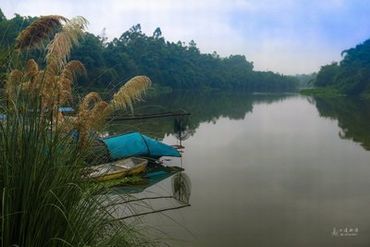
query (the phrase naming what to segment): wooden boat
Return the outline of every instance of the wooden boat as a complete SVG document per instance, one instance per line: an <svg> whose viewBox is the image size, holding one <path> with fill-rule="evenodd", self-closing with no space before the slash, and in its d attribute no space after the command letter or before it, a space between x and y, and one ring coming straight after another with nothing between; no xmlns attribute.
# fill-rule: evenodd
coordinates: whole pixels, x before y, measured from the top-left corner
<svg viewBox="0 0 370 247"><path fill-rule="evenodd" d="M170 177L183 171L185 169L178 167L159 166L154 168L147 167L145 174L142 175L143 181L142 183L135 185L130 185L126 184L124 185L120 184L121 179L119 179L115 180L116 184L111 184L114 188L112 191L113 194L117 194L126 193L130 194L143 192L146 189L164 180L165 179Z"/></svg>
<svg viewBox="0 0 370 247"><path fill-rule="evenodd" d="M84 171L84 177L98 181L104 181L111 180L124 177L126 176L139 174L145 171L148 161L145 159L133 157L132 158L124 159L113 162L103 164L86 168Z"/></svg>

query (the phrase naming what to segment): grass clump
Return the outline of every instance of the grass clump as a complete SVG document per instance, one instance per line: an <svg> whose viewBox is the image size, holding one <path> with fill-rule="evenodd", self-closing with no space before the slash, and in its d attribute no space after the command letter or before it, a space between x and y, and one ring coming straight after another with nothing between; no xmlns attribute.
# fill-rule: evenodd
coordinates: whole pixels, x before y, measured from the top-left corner
<svg viewBox="0 0 370 247"><path fill-rule="evenodd" d="M18 97L11 110L7 110L7 119L0 124L0 182L2 190L1 203L1 246L126 246L138 246L143 245L141 236L132 228L121 221L115 221L113 215L115 209L105 207L108 191L102 190L101 186L84 182L81 178L80 171L84 165L85 151L79 148L78 143L58 128L51 115L42 116L37 100L30 103L28 97ZM99 191L99 196L95 195Z"/></svg>
<svg viewBox="0 0 370 247"><path fill-rule="evenodd" d="M97 93L91 93L83 98L76 117L65 118L59 111L59 107L69 103L72 99L72 86L76 73L84 73L84 66L79 61L67 61L72 46L78 43L78 39L83 35L86 20L80 17L71 20L58 16L45 16L37 20L22 32L17 39L16 47L21 55L27 55L30 49L45 49L46 58L44 66L39 66L33 59L29 59L23 66L10 72L5 85L5 95L2 112L7 118L0 120L0 182L1 188L0 207L0 243L1 247L14 246L38 247L43 246L149 246L144 237L123 221L115 218L118 209L108 204L121 198L110 198L108 189L100 185L86 182L82 179L81 172L91 148L89 134L104 123L105 112L109 113L119 108L131 108L134 101L140 99L142 93L151 83L148 77L135 77L122 87L110 102L104 102ZM78 136L70 134L72 130L79 132Z"/></svg>

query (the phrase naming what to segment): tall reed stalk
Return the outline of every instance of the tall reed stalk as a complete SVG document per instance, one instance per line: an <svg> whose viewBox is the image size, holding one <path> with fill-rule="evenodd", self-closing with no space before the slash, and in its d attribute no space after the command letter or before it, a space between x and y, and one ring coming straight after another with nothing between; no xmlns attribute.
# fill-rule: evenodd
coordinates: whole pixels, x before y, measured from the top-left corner
<svg viewBox="0 0 370 247"><path fill-rule="evenodd" d="M127 84L114 98L111 104L101 102L99 96L91 103L86 99L82 102L78 116L69 122L59 113L58 107L70 101L71 95L71 87L76 72L85 70L78 61L67 61L72 45L76 44L83 31L86 21L82 18L71 20L58 16L46 16L39 19L19 35L16 46L21 52L33 48L43 48L48 39L52 38L47 47L46 65L41 69L34 60L30 59L23 68L12 70L5 85L6 95L1 112L6 115L6 120L0 122L0 243L1 247L16 246L35 247L48 246L148 246L143 237L125 222L113 219L115 207L107 207L108 196L103 187L83 181L81 171L88 154L90 145L81 145L81 140L77 140L68 132L72 129L76 129L81 133L86 133L84 144L88 143L88 132L97 129L92 113L98 116L99 110L130 106L134 100L140 98L140 92L150 85L150 80L145 77L139 77Z"/></svg>
<svg viewBox="0 0 370 247"><path fill-rule="evenodd" d="M7 120L0 123L0 184L2 189L1 194L0 242L2 247L15 246L127 246L136 246L145 245L140 235L122 221L114 221L112 214L114 209L108 210L106 206L106 197L102 188L96 185L83 181L80 170L83 166L87 149L81 149L74 139L58 128L51 113L43 112L38 97L31 97L26 95L18 94L17 98L8 104L6 110Z"/></svg>

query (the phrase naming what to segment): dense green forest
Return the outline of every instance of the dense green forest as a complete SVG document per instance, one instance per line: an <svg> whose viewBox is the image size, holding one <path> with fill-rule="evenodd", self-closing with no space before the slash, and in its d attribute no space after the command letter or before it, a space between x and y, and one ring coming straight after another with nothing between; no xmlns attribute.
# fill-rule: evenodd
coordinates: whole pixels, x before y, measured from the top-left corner
<svg viewBox="0 0 370 247"><path fill-rule="evenodd" d="M177 43L166 41L162 34L160 28L155 29L151 36L146 35L142 31L139 23L123 33L120 37L108 42L106 38L87 33L79 46L72 51L71 59L80 60L85 66L88 72L86 76L78 79L80 88L97 88L110 90L132 77L139 74L144 74L150 77L156 86L171 89L205 89L238 90L249 92L262 92L293 91L297 89L298 83L297 78L269 72L259 72L253 70L253 63L249 61L242 55L232 55L228 57L221 57L215 51L211 54L201 53L195 42L191 40L188 44L178 41ZM14 41L18 33L28 25L35 18L17 15L8 21L0 11L0 31L1 45L0 50L1 78L4 82L6 72L12 65L11 60Z"/></svg>
<svg viewBox="0 0 370 247"><path fill-rule="evenodd" d="M353 48L346 50L342 52L343 59L339 63L335 62L331 64L323 66L321 68L317 75L314 85L320 88L324 88L332 90L336 90L340 93L348 95L353 95L366 94L370 93L370 39L369 39Z"/></svg>
<svg viewBox="0 0 370 247"><path fill-rule="evenodd" d="M13 56L14 47L14 43L17 36L19 32L28 26L36 18L27 17L23 17L17 14L16 14L14 18L7 20L0 8L0 81L2 85L4 81L6 74L9 70L17 62L13 60L15 60L16 56Z"/></svg>

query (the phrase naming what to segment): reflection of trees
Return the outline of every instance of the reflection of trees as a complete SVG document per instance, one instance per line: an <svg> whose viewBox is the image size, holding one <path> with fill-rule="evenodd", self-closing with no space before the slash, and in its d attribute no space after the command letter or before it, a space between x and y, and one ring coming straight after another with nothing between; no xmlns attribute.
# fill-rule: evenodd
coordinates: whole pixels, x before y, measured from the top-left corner
<svg viewBox="0 0 370 247"><path fill-rule="evenodd" d="M174 132L177 139L181 141L184 140L188 139L193 133L193 131L189 126L189 117L187 116L183 117L176 117L174 120Z"/></svg>
<svg viewBox="0 0 370 247"><path fill-rule="evenodd" d="M183 148L182 145L182 141L186 140L187 139L195 133L195 129L191 129L190 126L190 120L189 116L185 116L181 117L176 117L174 120L174 134L177 139L179 142L179 148Z"/></svg>
<svg viewBox="0 0 370 247"><path fill-rule="evenodd" d="M230 93L216 93L194 92L178 92L151 98L135 107L135 113L142 114L146 114L162 112L177 112L181 110L192 113L186 123L187 132L192 135L202 122L215 122L220 118L224 117L235 120L244 119L246 114L253 110L253 105L259 103L270 103L285 99L288 96L276 95L257 95ZM108 131L113 134L128 131L140 131L144 133L158 138L162 138L168 134L176 134L176 128L173 119L165 118L160 119L151 119L136 121L131 121L113 122L109 127Z"/></svg>
<svg viewBox="0 0 370 247"><path fill-rule="evenodd" d="M191 192L191 180L184 172L178 171L176 172L169 172L154 176L150 179L149 184L144 186L124 187L117 187L112 190L112 195L116 195L114 202L109 203L108 207L127 206L132 209L128 214L116 219L117 220L122 220L135 217L175 210L191 206L189 203ZM148 195L144 193L137 197L130 194L133 193L139 193L153 186L159 182L171 176L171 185L172 195ZM149 203L160 199L168 206L157 209L153 208ZM176 203L174 204L169 200L174 199ZM165 203L168 199L168 203Z"/></svg>
<svg viewBox="0 0 370 247"><path fill-rule="evenodd" d="M338 125L342 130L339 134L340 138L348 139L361 144L366 150L370 150L370 101L366 99L345 97L327 98L315 97L314 99L315 103L320 115L331 119L335 119L338 121Z"/></svg>
<svg viewBox="0 0 370 247"><path fill-rule="evenodd" d="M173 193L173 197L177 200L182 203L188 204L190 199L191 191L191 183L189 177L183 172L179 172L173 176L172 181Z"/></svg>

